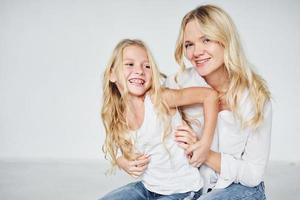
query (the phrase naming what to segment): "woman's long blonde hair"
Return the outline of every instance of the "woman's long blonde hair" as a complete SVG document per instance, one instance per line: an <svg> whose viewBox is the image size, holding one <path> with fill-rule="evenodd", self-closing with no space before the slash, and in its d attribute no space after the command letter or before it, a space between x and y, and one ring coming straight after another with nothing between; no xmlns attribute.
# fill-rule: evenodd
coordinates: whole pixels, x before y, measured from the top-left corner
<svg viewBox="0 0 300 200"><path fill-rule="evenodd" d="M129 109L126 105L128 95L128 91L127 87L124 87L124 91L121 93L118 89L115 83L110 81L110 77L112 73L116 73L116 78L124 84L121 85L127 86L123 73L123 52L126 47L133 46L137 46L142 48L146 51L149 63L152 73L151 87L147 93L151 95L151 99L158 115L161 118L165 125L165 131L169 130L169 119L168 115L169 111L167 106L162 100L161 94L160 73L156 64L148 48L142 41L138 40L124 39L117 44L107 65L104 73L103 84L103 100L101 112L102 120L105 128L106 134L105 142L102 148L106 158L110 160L113 167L116 166L116 160L118 151L120 151L125 158L130 160L135 159L133 151L133 145L127 133L130 131L125 113Z"/></svg>
<svg viewBox="0 0 300 200"><path fill-rule="evenodd" d="M184 31L187 23L194 20L199 24L204 35L210 39L219 42L224 48L224 63L226 71L229 76L229 86L225 95L226 102L235 115L241 122L243 127L250 126L256 128L263 121L263 111L265 103L270 99L270 93L266 84L262 77L260 76L251 69L250 65L247 61L240 43L239 35L231 18L223 9L213 5L205 5L196 8L185 15L182 21L180 31L176 45L175 54L175 58L180 67L179 75L185 68L184 59ZM254 114L251 119L243 119L239 110L240 104L245 90L249 90L250 97L254 106Z"/></svg>

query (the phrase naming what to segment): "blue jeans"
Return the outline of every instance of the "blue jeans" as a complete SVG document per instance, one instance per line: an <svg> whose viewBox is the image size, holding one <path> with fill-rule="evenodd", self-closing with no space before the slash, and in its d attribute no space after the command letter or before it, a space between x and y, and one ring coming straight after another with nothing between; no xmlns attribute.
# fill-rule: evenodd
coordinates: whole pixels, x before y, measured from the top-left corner
<svg viewBox="0 0 300 200"><path fill-rule="evenodd" d="M254 187L249 187L234 183L227 187L228 188L220 189L216 189L206 194L204 194L197 200L266 200L266 198L264 188L264 184L262 181L258 186Z"/></svg>
<svg viewBox="0 0 300 200"><path fill-rule="evenodd" d="M152 192L148 190L144 187L143 183L139 181L140 182L136 182L130 183L111 192L107 194L99 200L181 200L187 197L188 199L197 199L202 193L202 189L196 192L176 193L177 194L167 195L163 195Z"/></svg>

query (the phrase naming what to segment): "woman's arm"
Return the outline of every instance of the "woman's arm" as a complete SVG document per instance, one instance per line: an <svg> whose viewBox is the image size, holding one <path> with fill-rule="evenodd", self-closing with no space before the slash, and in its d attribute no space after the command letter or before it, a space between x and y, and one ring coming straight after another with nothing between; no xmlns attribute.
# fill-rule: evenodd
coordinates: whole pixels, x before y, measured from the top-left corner
<svg viewBox="0 0 300 200"><path fill-rule="evenodd" d="M269 159L270 147L271 136L272 116L272 111L271 104L272 103L268 102L265 107L264 112L264 120L260 126L256 129L251 131L249 134L245 148L242 154L241 158L237 158L229 154L210 151L208 158L205 163L216 171L220 173L220 178L230 180L234 182L238 182L246 186L253 187L259 184L263 179L264 172Z"/></svg>
<svg viewBox="0 0 300 200"><path fill-rule="evenodd" d="M117 163L118 167L122 169L128 174L134 178L137 178L142 175L147 168L150 161L150 157L145 155L141 155L141 156L137 158L137 160L130 161L132 160L128 160L123 156L119 156L117 159Z"/></svg>

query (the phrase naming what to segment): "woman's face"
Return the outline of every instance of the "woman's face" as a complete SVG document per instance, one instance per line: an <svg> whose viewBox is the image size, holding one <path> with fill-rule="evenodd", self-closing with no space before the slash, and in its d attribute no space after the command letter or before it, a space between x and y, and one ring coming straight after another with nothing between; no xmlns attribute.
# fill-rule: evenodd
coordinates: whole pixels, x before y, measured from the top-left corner
<svg viewBox="0 0 300 200"><path fill-rule="evenodd" d="M184 39L183 43L185 51L186 58L190 61L197 71L200 76L205 77L211 75L215 72L224 67L224 48L218 42L210 40L202 33L200 25L194 20L192 21L188 22L185 28L184 33Z"/></svg>

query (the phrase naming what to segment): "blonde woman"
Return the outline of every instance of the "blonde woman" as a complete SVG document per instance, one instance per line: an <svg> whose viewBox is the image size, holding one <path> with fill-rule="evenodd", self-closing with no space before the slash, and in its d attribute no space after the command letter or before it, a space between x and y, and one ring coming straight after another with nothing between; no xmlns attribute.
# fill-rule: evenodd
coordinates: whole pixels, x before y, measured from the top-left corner
<svg viewBox="0 0 300 200"><path fill-rule="evenodd" d="M221 8L211 5L205 5L196 8L185 15L182 22L175 52L175 57L181 68L177 75L168 79L166 86L173 88L181 88L195 86L209 86L220 93L220 110L217 125L216 137L211 149L208 153L204 165L199 169L205 180L204 194L197 200L256 199L265 199L263 178L269 157L271 133L272 113L270 98L270 93L263 79L256 73L251 68L244 55L236 28L230 16ZM195 137L193 131L181 131L179 142L189 144L184 146L187 154L192 153L195 145L191 139ZM201 107L194 106L185 109L186 114L191 117L200 116L197 120L204 121L198 111ZM184 56L192 64L192 68L185 68ZM214 171L208 170L207 166Z"/></svg>
<svg viewBox="0 0 300 200"><path fill-rule="evenodd" d="M103 88L103 97L102 118L106 131L106 138L103 148L106 155L111 161L114 167L119 162L117 158L121 156L125 159L135 164L134 168L142 168L144 172L141 176L141 181L128 184L105 195L102 199L122 200L157 199L163 200L172 199L181 199L193 195L199 197L202 192L203 181L197 168L189 165L183 149L179 147L174 138L173 128L178 125L182 124L182 120L176 106L181 106L198 103L203 103L205 112L205 118L206 122L204 126L203 134L208 137L212 137L215 127L218 109L218 95L213 89L197 87L181 89L165 89L160 86L160 74L148 49L142 41L125 39L118 43L113 53L104 75ZM199 155L198 150L195 154Z"/></svg>

